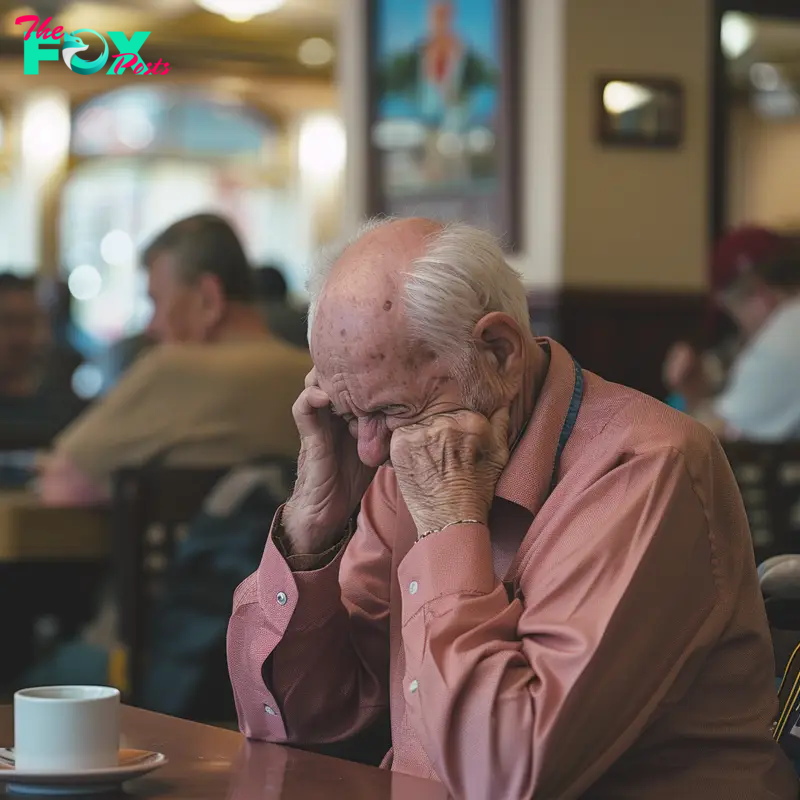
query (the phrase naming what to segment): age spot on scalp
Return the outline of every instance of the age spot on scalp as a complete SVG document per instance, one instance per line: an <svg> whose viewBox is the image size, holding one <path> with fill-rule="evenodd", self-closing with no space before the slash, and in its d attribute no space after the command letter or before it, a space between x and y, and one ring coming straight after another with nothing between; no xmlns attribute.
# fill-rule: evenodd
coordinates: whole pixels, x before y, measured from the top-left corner
<svg viewBox="0 0 800 800"><path fill-rule="evenodd" d="M346 336L347 332L345 328L342 328L340 331L340 335L343 339Z"/></svg>
<svg viewBox="0 0 800 800"><path fill-rule="evenodd" d="M388 300L383 304L383 310L388 312L392 309L393 305L392 301Z"/></svg>

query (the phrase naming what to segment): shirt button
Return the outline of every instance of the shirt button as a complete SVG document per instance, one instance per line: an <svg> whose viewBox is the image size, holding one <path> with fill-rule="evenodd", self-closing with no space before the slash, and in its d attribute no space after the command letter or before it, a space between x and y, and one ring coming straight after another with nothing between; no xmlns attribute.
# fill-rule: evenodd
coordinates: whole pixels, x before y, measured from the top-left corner
<svg viewBox="0 0 800 800"><path fill-rule="evenodd" d="M286 594L282 591L277 593L277 600L278 604L282 606L286 605L288 599Z"/></svg>
<svg viewBox="0 0 800 800"><path fill-rule="evenodd" d="M264 705L264 710L268 715L272 715L272 716L276 715L276 711L270 706L267 704Z"/></svg>
<svg viewBox="0 0 800 800"><path fill-rule="evenodd" d="M409 690L412 694L417 692L419 686L418 681L415 679L410 682L409 686Z"/></svg>
<svg viewBox="0 0 800 800"><path fill-rule="evenodd" d="M409 593L414 596L417 592L419 587L417 581L412 581L409 586Z"/></svg>

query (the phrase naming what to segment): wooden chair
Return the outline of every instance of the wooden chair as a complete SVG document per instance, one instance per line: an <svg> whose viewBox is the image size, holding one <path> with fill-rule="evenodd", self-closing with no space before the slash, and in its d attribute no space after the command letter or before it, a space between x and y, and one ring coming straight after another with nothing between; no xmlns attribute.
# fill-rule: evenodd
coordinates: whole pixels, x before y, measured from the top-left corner
<svg viewBox="0 0 800 800"><path fill-rule="evenodd" d="M121 470L114 476L111 515L114 571L118 613L118 635L123 648L112 656L110 670L113 683L121 689L127 701L135 702L144 669L149 607L162 590L162 582L176 543L185 533L188 525L199 512L208 494L230 468L205 469L144 466Z"/></svg>
<svg viewBox="0 0 800 800"><path fill-rule="evenodd" d="M763 444L748 442L728 442L724 447L741 492L750 525L756 560L759 564L773 556L800 552L800 442L790 442L778 444Z"/></svg>
<svg viewBox="0 0 800 800"><path fill-rule="evenodd" d="M124 470L115 475L111 514L120 647L112 656L109 667L111 683L122 690L126 701L134 705L165 702L153 698L154 687L160 686L164 660L163 623L185 613L187 601L195 624L207 618L211 625L219 624L219 603L223 602L225 621L230 611L235 584L228 587L230 559L242 558L242 535L249 555L236 563L248 571L236 579L236 583L257 567L273 513L288 496L295 474L295 462L283 459L259 459L253 463L213 469L180 468L153 466ZM222 722L228 718L219 714L233 714L233 699L218 696L229 692L223 630L220 640L196 664L203 663L206 683L198 692L199 700L185 716L205 722ZM262 490L256 512L257 530L253 532L227 517L256 485ZM199 578L186 560L186 553L202 548L203 578ZM193 527L196 539L185 539L191 525L204 511L201 527ZM205 560L210 552L223 559L225 568ZM172 563L177 548L185 540L180 561ZM213 538L206 539L211 518L223 520L212 524ZM214 596L215 612L206 603ZM171 694L171 703L180 695Z"/></svg>

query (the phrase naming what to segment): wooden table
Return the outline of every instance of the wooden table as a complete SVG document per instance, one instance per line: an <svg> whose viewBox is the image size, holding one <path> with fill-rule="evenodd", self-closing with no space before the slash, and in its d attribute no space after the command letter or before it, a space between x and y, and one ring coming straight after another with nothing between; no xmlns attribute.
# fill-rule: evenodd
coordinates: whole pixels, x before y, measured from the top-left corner
<svg viewBox="0 0 800 800"><path fill-rule="evenodd" d="M110 549L110 530L106 512L90 509L44 507L32 492L21 490L0 490L0 563L30 562L34 561L99 560L108 556Z"/></svg>
<svg viewBox="0 0 800 800"><path fill-rule="evenodd" d="M122 723L122 746L163 752L169 759L169 764L148 776L126 784L124 793L117 797L131 796L179 800L331 800L448 800L447 791L438 783L279 746L248 741L236 732L188 722L123 706ZM13 738L12 709L8 706L0 706L0 746L11 746Z"/></svg>

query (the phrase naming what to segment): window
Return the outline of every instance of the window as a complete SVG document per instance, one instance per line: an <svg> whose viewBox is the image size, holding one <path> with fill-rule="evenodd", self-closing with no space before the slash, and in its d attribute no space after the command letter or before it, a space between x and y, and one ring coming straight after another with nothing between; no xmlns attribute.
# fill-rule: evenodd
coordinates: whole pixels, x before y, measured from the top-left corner
<svg viewBox="0 0 800 800"><path fill-rule="evenodd" d="M61 220L62 271L68 276L75 302L74 323L99 347L143 330L150 313L145 277L137 260L142 247L161 230L184 216L203 211L222 213L233 221L255 266L272 260L285 266L292 290L302 288L302 271L312 247L311 214L301 193L276 176L280 130L270 119L247 107L173 89L124 88L93 99L76 111L71 150L78 160L63 190Z"/></svg>
<svg viewBox="0 0 800 800"><path fill-rule="evenodd" d="M179 154L201 157L220 157L267 164L274 154L279 132L273 121L240 103L223 101L194 92L183 92L175 88L131 88L122 89L94 98L79 108L75 116L72 152L78 156L157 154L166 156Z"/></svg>

